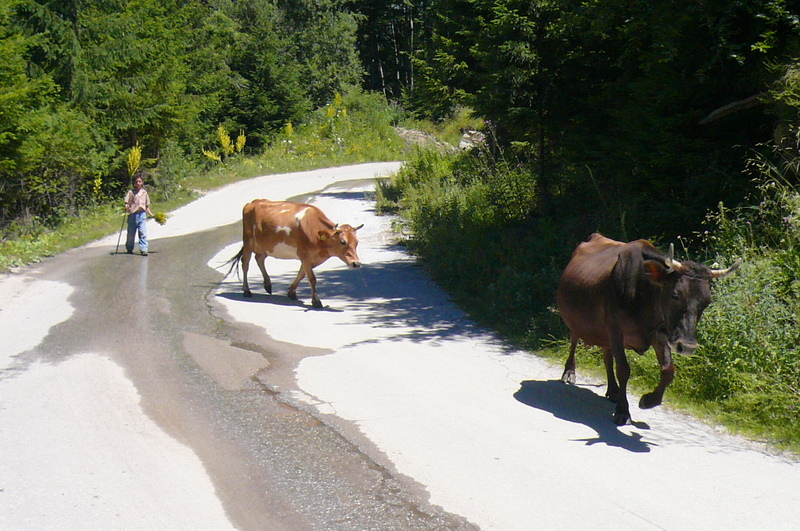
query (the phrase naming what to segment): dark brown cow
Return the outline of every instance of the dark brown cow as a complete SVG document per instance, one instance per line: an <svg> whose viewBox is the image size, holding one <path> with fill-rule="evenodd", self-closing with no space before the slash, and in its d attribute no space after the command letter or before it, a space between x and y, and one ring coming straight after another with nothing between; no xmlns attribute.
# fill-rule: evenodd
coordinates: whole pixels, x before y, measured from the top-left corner
<svg viewBox="0 0 800 531"><path fill-rule="evenodd" d="M660 381L655 390L642 396L638 407L645 409L661 404L665 389L673 381L674 371L671 353L690 354L697 348L696 329L703 311L711 302L710 282L732 272L741 264L741 258L728 270L715 270L694 262L679 262L673 259L673 245L666 255L644 239L624 244L597 234L593 234L590 239L577 247L560 280L557 295L559 311L570 332L571 346L562 379L565 383L575 383L575 349L579 340L603 348L608 383L606 397L617 402L613 421L621 426L631 420L626 391L630 370L624 349L631 349L641 354L653 345L661 370Z"/></svg>
<svg viewBox="0 0 800 531"><path fill-rule="evenodd" d="M258 198L243 207L243 246L239 253L230 260L232 272L241 260L244 297L252 297L247 278L251 254L255 254L256 261L262 273L266 292L272 293L271 280L266 270L265 261L267 256L283 259L297 259L301 261L301 267L288 292L289 299L297 299L296 290L299 282L307 276L312 294L312 307L323 308L316 291L316 279L313 269L333 256L339 257L349 268L359 268L361 263L356 251L358 240L356 232L364 225L357 227L334 224L317 206L286 201L272 201Z"/></svg>

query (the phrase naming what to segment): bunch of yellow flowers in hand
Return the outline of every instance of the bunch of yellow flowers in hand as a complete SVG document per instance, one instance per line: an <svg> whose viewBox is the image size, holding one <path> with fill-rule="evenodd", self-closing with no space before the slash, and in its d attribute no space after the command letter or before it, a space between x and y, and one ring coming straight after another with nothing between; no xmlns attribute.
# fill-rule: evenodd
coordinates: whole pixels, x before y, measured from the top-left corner
<svg viewBox="0 0 800 531"><path fill-rule="evenodd" d="M167 219L167 215L163 212L156 212L153 217L153 218L159 225L163 225L166 223Z"/></svg>

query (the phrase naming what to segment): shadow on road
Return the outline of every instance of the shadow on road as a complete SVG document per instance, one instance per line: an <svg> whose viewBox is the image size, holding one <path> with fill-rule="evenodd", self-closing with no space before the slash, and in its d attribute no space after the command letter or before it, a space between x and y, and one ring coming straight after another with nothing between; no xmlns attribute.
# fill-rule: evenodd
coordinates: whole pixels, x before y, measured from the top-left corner
<svg viewBox="0 0 800 531"><path fill-rule="evenodd" d="M358 270L337 269L321 273L318 277L318 289L323 300L327 297L338 297L349 300L346 311L354 313L353 324L365 324L395 333L381 339L402 339L415 341L460 339L467 335L482 331L464 315L454 302L415 265L413 259L409 259L372 263L368 263Z"/></svg>
<svg viewBox="0 0 800 531"><path fill-rule="evenodd" d="M329 190L314 195L319 198L342 200L353 200L362 201L366 200L370 194L362 190L358 191L334 191ZM351 223L345 219L339 221L342 223ZM369 209L365 212L374 212L374 208Z"/></svg>
<svg viewBox="0 0 800 531"><path fill-rule="evenodd" d="M521 382L521 387L514 395L515 399L524 404L550 413L560 419L570 422L582 424L594 430L597 434L596 438L576 440L589 445L600 443L638 453L648 453L652 444L644 441L639 433L627 434L619 430L612 420L614 404L590 390L579 386L565 384L559 380L536 381L529 380ZM649 429L646 423L634 423L634 428Z"/></svg>
<svg viewBox="0 0 800 531"><path fill-rule="evenodd" d="M466 335L480 331L436 285L422 273L411 258L397 260L369 263L356 270L341 268L330 270L317 271L317 290L325 308L316 311L344 311L353 315L352 324L366 324L390 333L381 335L381 340L392 339L403 339L415 341L459 339ZM297 290L299 301L292 301L286 297L285 290L294 279L296 272L282 273L270 272L275 295L265 294L260 284L260 272L250 276L253 298L243 298L236 275L230 278L232 289L218 294L218 296L238 301L310 308L304 301L310 301L310 290L306 280L302 280ZM327 303L336 299L338 308L331 308ZM267 259L267 268L269 272L271 260ZM392 247L385 247L386 250L397 250ZM341 301L347 301L343 307Z"/></svg>
<svg viewBox="0 0 800 531"><path fill-rule="evenodd" d="M245 297L242 292L222 292L216 295L222 298L235 301L268 304L282 306L304 308L308 311L315 311L342 312L342 310L325 306L322 308L315 308L301 300L294 300L285 295L261 293L254 292L251 297Z"/></svg>

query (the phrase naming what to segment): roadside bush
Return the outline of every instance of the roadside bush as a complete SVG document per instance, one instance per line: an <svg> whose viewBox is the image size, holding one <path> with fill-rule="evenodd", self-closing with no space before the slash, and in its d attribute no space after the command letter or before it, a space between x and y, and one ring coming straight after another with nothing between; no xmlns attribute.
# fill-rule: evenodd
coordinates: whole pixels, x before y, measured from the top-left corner
<svg viewBox="0 0 800 531"><path fill-rule="evenodd" d="M434 149L428 148L414 147L411 156L395 175L390 178L378 179L376 185L377 198L376 203L378 212L382 213L399 212L404 204L410 207L418 202L410 197L414 193L422 193L423 189L439 186L452 172L453 157L446 156ZM436 191L432 189L432 195L436 196Z"/></svg>
<svg viewBox="0 0 800 531"><path fill-rule="evenodd" d="M737 274L714 285L714 302L704 315L699 332L703 347L697 356L679 360L680 378L676 378L676 389L692 398L709 403L728 424L747 433L769 438L785 445L800 447L800 310L800 194L797 189L797 159L787 158L785 148L776 147L754 157L750 166L757 180L752 206L731 210L722 207L709 218L714 227L707 235L707 246L718 251L718 260L730 263L735 255L744 255L744 262ZM794 160L795 164L775 164L775 160L786 162Z"/></svg>
<svg viewBox="0 0 800 531"><path fill-rule="evenodd" d="M680 361L679 368L681 375L679 389L691 397L715 403L724 414L750 427L760 424L766 427L769 436L787 430L800 437L800 363L797 298L787 298L781 286L781 269L769 255L751 255L735 276L717 283L714 290L714 302L704 314L699 336L703 346L702 353Z"/></svg>
<svg viewBox="0 0 800 531"><path fill-rule="evenodd" d="M551 310L558 276L558 254L552 251L563 246L563 226L548 218L535 215L537 209L536 184L532 173L523 166L513 166L494 158L484 149L449 156L433 149L417 151L396 176L379 184L378 203L382 209L399 211L409 225L412 236L408 243L411 250L423 258L432 275L477 322L493 327L514 342L535 347L558 327L557 318Z"/></svg>
<svg viewBox="0 0 800 531"><path fill-rule="evenodd" d="M281 134L273 138L262 157L256 158L255 162L268 171L282 172L299 166L305 169L386 160L402 160L405 156L405 144L392 129L392 124L397 118L397 111L386 103L385 99L380 94L366 93L354 88L343 95L337 94L329 104L317 110L306 124L287 123Z"/></svg>

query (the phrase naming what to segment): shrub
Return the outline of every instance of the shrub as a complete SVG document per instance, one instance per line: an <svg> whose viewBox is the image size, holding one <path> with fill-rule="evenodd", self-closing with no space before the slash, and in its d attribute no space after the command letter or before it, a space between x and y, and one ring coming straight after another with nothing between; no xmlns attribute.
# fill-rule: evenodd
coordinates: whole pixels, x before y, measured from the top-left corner
<svg viewBox="0 0 800 531"><path fill-rule="evenodd" d="M535 215L537 209L536 184L532 172L523 166L512 166L481 149L452 156L431 149L417 151L396 176L379 185L379 203L384 210L399 210L410 226L412 235L408 246L423 258L431 273L478 322L495 328L514 342L536 346L558 327L557 318L551 310L558 274L553 250L563 246L562 226L549 218Z"/></svg>
<svg viewBox="0 0 800 531"><path fill-rule="evenodd" d="M752 206L732 210L721 207L710 219L715 228L707 234L707 245L719 251L719 259L729 262L734 254L744 254L744 263L735 276L714 285L714 302L704 315L698 334L704 346L700 354L680 362L681 379L675 379L681 392L698 400L713 403L722 417L734 426L788 445L800 446L800 303L800 194L791 184L797 177L759 154L752 164L758 179Z"/></svg>

